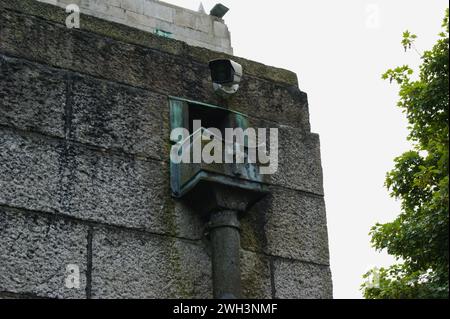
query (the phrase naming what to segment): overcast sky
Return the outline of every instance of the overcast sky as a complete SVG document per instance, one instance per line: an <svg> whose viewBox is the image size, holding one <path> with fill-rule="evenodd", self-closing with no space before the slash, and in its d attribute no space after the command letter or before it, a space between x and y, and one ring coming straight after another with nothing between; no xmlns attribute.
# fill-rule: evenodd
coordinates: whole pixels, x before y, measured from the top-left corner
<svg viewBox="0 0 450 319"><path fill-rule="evenodd" d="M388 68L405 64L417 66L419 62L419 55L413 51L405 53L400 44L403 31L408 29L418 35L417 48L421 51L431 48L437 38L447 5L447 0L319 0L220 0L231 10L224 18L231 32L235 55L267 64L292 70L298 74L300 88L308 93L310 107L312 130L320 135L326 199L331 260L335 298L361 298L360 286L363 274L373 266L388 265L394 261L391 257L374 251L370 244L369 229L377 222L386 222L394 219L399 212L399 204L394 201L383 186L386 172L393 168L393 159L409 148L406 138L407 134L405 117L396 106L398 88L381 79L381 74ZM197 10L201 0L165 0L170 3ZM219 0L206 0L203 3L207 13Z"/></svg>

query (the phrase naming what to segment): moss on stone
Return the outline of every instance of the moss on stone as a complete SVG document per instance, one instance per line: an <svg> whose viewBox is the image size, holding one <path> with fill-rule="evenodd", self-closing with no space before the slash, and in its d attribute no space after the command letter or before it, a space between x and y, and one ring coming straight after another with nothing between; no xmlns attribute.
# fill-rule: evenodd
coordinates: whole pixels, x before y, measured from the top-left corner
<svg viewBox="0 0 450 319"><path fill-rule="evenodd" d="M242 285L242 289L244 298L253 299L262 299L270 297L270 277L269 260L261 254L241 250Z"/></svg>
<svg viewBox="0 0 450 319"><path fill-rule="evenodd" d="M191 289L189 279L184 277L186 272L183 268L182 259L180 255L180 251L176 244L176 238L170 238L171 244L171 252L169 257L170 263L173 268L177 274L181 276L175 283L178 294L178 298L184 299L193 298L192 293L189 292L194 289Z"/></svg>
<svg viewBox="0 0 450 319"><path fill-rule="evenodd" d="M261 237L256 228L249 220L245 218L241 220L241 242L243 248L253 251L263 252L263 243L260 237Z"/></svg>
<svg viewBox="0 0 450 319"><path fill-rule="evenodd" d="M183 275L185 272L183 269L181 253L177 246L177 237L170 237L167 239L170 243L169 245L170 249L169 256L169 261L171 265L177 274L181 275L180 279L173 283L175 286L178 294L177 298L192 298L192 294L190 292L190 288L189 281L184 278ZM170 234L173 236L178 236L178 229L176 220L175 205L174 199L168 194L164 201L164 210L162 213L163 222L166 227L166 233ZM169 171L168 169L165 169L166 181L170 180Z"/></svg>
<svg viewBox="0 0 450 319"><path fill-rule="evenodd" d="M144 46L149 48L180 56L205 64L211 59L220 58L232 58L239 63L243 65L246 74L257 77L290 85L298 85L297 75L290 71L269 66L242 58L212 51L204 48L191 46L181 41L160 37L151 33L136 29L128 26L87 15L81 13L80 22L80 27L82 30L94 33L132 44ZM65 24L66 16L65 10L56 6L32 0L22 0L18 1L0 0L0 7L18 11L28 15L36 16L49 21L61 24Z"/></svg>

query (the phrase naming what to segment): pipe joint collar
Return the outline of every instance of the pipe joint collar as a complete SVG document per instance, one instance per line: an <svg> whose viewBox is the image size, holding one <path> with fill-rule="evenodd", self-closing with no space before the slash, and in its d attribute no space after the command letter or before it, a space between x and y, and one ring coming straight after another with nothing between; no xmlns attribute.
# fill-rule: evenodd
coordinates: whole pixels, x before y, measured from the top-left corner
<svg viewBox="0 0 450 319"><path fill-rule="evenodd" d="M228 227L235 228L239 230L240 230L240 223L237 217L238 213L235 211L218 211L220 212L215 212L211 214L210 220L206 227L210 230L217 228Z"/></svg>

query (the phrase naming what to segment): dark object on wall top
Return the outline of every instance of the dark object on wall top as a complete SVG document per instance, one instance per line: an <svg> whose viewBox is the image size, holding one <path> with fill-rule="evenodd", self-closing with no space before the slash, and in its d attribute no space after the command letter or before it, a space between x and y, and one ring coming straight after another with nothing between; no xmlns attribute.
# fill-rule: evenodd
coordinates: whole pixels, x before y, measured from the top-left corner
<svg viewBox="0 0 450 319"><path fill-rule="evenodd" d="M225 15L229 10L229 8L228 8L222 4L219 3L214 6L210 12L210 15L220 18L223 18Z"/></svg>

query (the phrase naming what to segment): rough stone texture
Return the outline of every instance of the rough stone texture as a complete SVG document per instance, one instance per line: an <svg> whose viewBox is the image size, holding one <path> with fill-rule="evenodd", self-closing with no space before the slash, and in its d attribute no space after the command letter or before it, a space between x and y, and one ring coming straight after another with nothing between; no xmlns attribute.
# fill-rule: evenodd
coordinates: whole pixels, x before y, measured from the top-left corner
<svg viewBox="0 0 450 319"><path fill-rule="evenodd" d="M14 293L8 292L0 292L0 300L5 299L11 300L14 299L50 299L50 298L33 295L25 294Z"/></svg>
<svg viewBox="0 0 450 319"><path fill-rule="evenodd" d="M170 197L168 172L165 164L161 162L136 160L121 156L104 153L100 151L83 148L57 141L48 141L39 137L14 135L10 130L0 130L0 204L53 213L58 213L78 218L132 228L145 229L151 232L176 235L188 238L199 238L202 233L202 223L195 212L183 209L181 203L173 203Z"/></svg>
<svg viewBox="0 0 450 319"><path fill-rule="evenodd" d="M70 222L55 220L49 217L42 217L24 214L16 211L0 207L0 291L8 291L12 293L20 293L55 298L85 298L87 250L87 228ZM75 264L79 266L80 272L80 289L65 287L66 276L65 272L67 264Z"/></svg>
<svg viewBox="0 0 450 319"><path fill-rule="evenodd" d="M169 182L169 96L176 96L230 108L247 114L252 127L278 128L280 135L280 164L278 173L271 177L267 186L272 193L242 217L242 247L241 256L243 293L246 298L327 298L332 296L325 211L318 135L310 133L307 95L299 90L295 73L235 57L230 57L244 66L244 77L239 92L227 103L217 98L212 89L207 61L229 56L89 16L82 14L81 30L67 29L64 24L66 13L59 8L32 0L0 0L0 211L1 246L0 298L58 297L135 298L185 297L192 298L211 297L211 270L209 241L205 233L205 221L188 201L171 198ZM61 285L63 264L70 261L79 264L82 271L82 287L80 291L67 290ZM194 26L192 19L187 15L181 23ZM170 22L161 20L161 26L166 27ZM114 0L117 9L123 2ZM190 34L197 37L201 29ZM226 30L216 30L223 35Z"/></svg>
<svg viewBox="0 0 450 319"><path fill-rule="evenodd" d="M66 87L63 73L59 71L46 69L37 66L31 63L0 55L0 125L13 126L25 130L32 130L55 136L64 137L64 110L66 99Z"/></svg>
<svg viewBox="0 0 450 319"><path fill-rule="evenodd" d="M211 298L212 285L211 280L211 265L209 248L200 242L193 242L150 235L130 233L123 231L113 230L95 229L93 239L92 298ZM241 265L243 294L245 298L256 299L264 299L271 298L271 285L269 261L266 257L247 251L241 251Z"/></svg>
<svg viewBox="0 0 450 319"><path fill-rule="evenodd" d="M267 136L266 145L270 145L270 129L274 128L278 129L278 141L279 145L278 164L278 168L275 174L267 176L269 183L299 190L319 195L324 195L323 184L323 175L321 163L320 142L318 134L310 133L309 127L296 128L267 121L258 119L250 118L249 123L249 127L256 128L267 128Z"/></svg>
<svg viewBox="0 0 450 319"><path fill-rule="evenodd" d="M95 229L93 239L92 298L207 298L211 298L211 267L209 259L203 247L196 244L175 239L116 231L108 231Z"/></svg>
<svg viewBox="0 0 450 319"><path fill-rule="evenodd" d="M134 160L115 155L107 156L102 156L98 153L69 146L61 164L63 180L61 199L61 209L69 214L80 218L129 227L146 229L157 232L164 232L166 226L163 221L165 209L164 205L167 183L167 174L162 163Z"/></svg>
<svg viewBox="0 0 450 319"><path fill-rule="evenodd" d="M59 175L60 169L58 148L57 144L50 145L42 142L41 139L16 135L12 131L2 129L0 132L0 204L32 210L47 212L53 212L58 211L59 207L58 197L60 176Z"/></svg>
<svg viewBox="0 0 450 319"><path fill-rule="evenodd" d="M193 62L182 63L178 57L162 54L156 51L98 36L90 33L86 34L78 30L67 32L67 28L63 25L51 24L41 20L2 10L2 21L7 25L0 30L2 39L0 50L12 54L60 67L123 83L177 95L184 95L199 85L204 86L198 91L206 96L206 85L211 86L208 82L208 68L192 63ZM47 43L45 47L33 45L37 42ZM181 84L180 78L185 79Z"/></svg>
<svg viewBox="0 0 450 319"><path fill-rule="evenodd" d="M328 238L324 199L319 196L310 195L302 192L275 187L270 187L271 194L255 205L242 219L242 245L245 249L266 254L321 264L329 265Z"/></svg>
<svg viewBox="0 0 450 319"><path fill-rule="evenodd" d="M320 144L318 135L314 134L310 134L304 135L300 130L289 128L281 128L279 131L279 159L279 169L274 175L270 175L270 182L274 184L296 189L320 195L323 195L323 178L320 153Z"/></svg>
<svg viewBox="0 0 450 319"><path fill-rule="evenodd" d="M262 255L247 251L241 249L241 275L242 293L245 299L272 299L271 280L270 263L268 258Z"/></svg>
<svg viewBox="0 0 450 319"><path fill-rule="evenodd" d="M253 117L267 120L263 122L254 121L255 127L274 127L273 122L298 128L302 131L306 132L310 132L309 115L309 111L307 99L307 95L299 90L297 86L285 86L272 82L251 79L243 80L239 90L229 103L228 107ZM267 126L267 122L272 123L272 125Z"/></svg>
<svg viewBox="0 0 450 319"><path fill-rule="evenodd" d="M112 83L84 77L74 77L70 92L72 119L70 126L71 131L69 134L70 138L77 141L110 149L118 149L130 154L134 154L156 158L162 160L167 147L166 137L170 134L168 126L169 120L168 100L165 96L123 85L119 85Z"/></svg>
<svg viewBox="0 0 450 319"><path fill-rule="evenodd" d="M207 63L210 59L221 57L230 58L231 56L226 54L212 51L202 48L187 45L183 42L160 37L147 32L119 24L114 23L86 15L82 15L83 22L80 26L81 30L129 43L135 44L160 51L173 54L186 56L190 59L202 63ZM33 0L24 0L13 2L9 0L0 0L0 7L9 8L59 24L64 24L66 17L65 10L55 10L54 6L44 5ZM298 85L297 75L294 72L266 65L234 56L233 59L242 64L247 74L277 82L283 83L289 85Z"/></svg>
<svg viewBox="0 0 450 319"><path fill-rule="evenodd" d="M51 68L45 68L37 64L0 55L1 76L0 81L0 125L16 127L22 130L31 130L62 138L66 135L73 140L110 149L119 149L127 153L162 159L162 155L168 146L165 140L169 134L168 123L169 114L167 97L162 95L127 86L61 71ZM66 113L70 120L65 121Z"/></svg>
<svg viewBox="0 0 450 319"><path fill-rule="evenodd" d="M75 30L68 32L65 26L53 24L37 19L2 10L0 6L3 25L0 31L0 51L51 65L134 86L174 96L178 96L220 105L221 103L214 95L210 78L210 71L207 65L196 63L184 56L167 55L144 47L121 42ZM229 106L232 109L269 120L300 127L309 120L305 94L289 86L272 83L246 75L247 80L243 82L242 87ZM36 46L35 43L46 43L46 47ZM310 130L307 126L303 130Z"/></svg>
<svg viewBox="0 0 450 319"><path fill-rule="evenodd" d="M331 275L329 267L321 265L311 264L294 261L288 261L280 259L275 259L274 265L275 298L284 299L328 299L332 298L332 286Z"/></svg>

